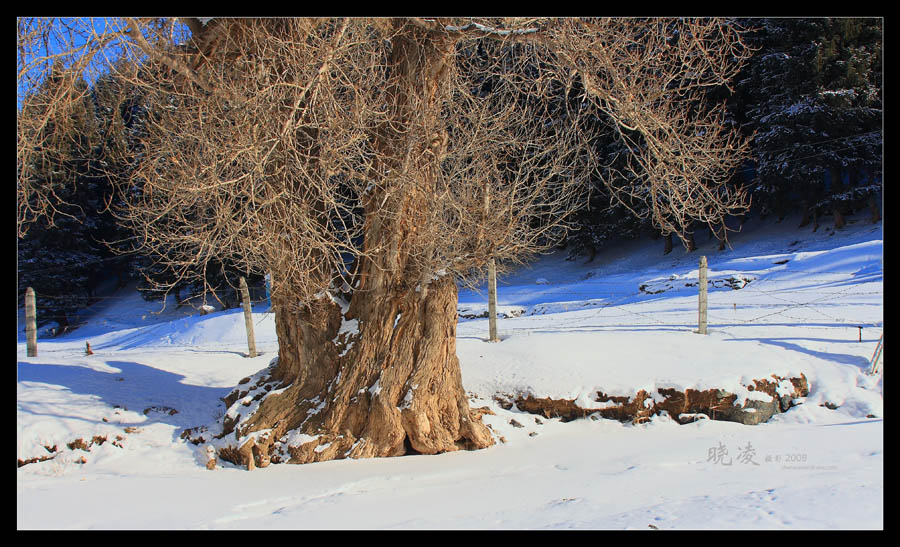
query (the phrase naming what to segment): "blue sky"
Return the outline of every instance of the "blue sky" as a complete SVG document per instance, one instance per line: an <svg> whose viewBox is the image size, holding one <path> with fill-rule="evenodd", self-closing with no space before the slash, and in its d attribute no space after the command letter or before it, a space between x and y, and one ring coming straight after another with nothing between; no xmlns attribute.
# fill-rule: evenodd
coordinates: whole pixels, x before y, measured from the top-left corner
<svg viewBox="0 0 900 547"><path fill-rule="evenodd" d="M31 65L36 59L56 57L66 50L83 48L105 32L115 32L123 24L120 19L99 17L95 18L46 18L42 20L51 22L49 29L40 40L33 42L28 50L24 52L20 45L17 55L18 66L17 72L21 71L23 66ZM121 39L114 39L94 56L94 60L85 70L84 75L88 82L92 82L98 73L103 70L110 60L122 56ZM24 77L17 78L17 105L21 105L22 97L29 89L40 82L52 63L44 60L26 70ZM16 23L34 25L41 19L19 18ZM60 59L67 65L71 64L73 57ZM179 25L177 30L187 32L186 27ZM78 54L83 55L87 50L81 50Z"/></svg>

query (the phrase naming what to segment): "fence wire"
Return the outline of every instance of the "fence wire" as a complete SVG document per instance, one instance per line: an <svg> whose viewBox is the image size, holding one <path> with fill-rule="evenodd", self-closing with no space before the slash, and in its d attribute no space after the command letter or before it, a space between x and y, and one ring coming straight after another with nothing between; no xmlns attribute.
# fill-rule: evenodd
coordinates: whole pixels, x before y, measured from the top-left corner
<svg viewBox="0 0 900 547"><path fill-rule="evenodd" d="M873 306L872 297L880 296L883 303L883 289L871 287L881 282L882 272L872 272L870 280L852 281L853 272L838 272L789 270L754 277L753 271L719 274L710 283L722 275L741 275L751 279L739 289L725 290L710 290L707 315L710 327L727 327L770 324L773 317L783 318L786 323L777 323L781 327L800 327L805 329L874 328L883 333L883 317L875 321L835 313L838 308L851 309ZM546 291L546 298L573 297L571 301L552 301L523 306L525 313L514 317L501 318L501 335L524 334L541 331L579 329L613 329L696 328L698 308L689 299L696 298L695 278L659 278L650 281L681 283L686 284L653 294L640 290L625 292L604 292L599 287L622 286L624 282L595 280L577 282L579 288L597 285L599 290L571 290L564 285L541 284L537 290ZM129 344L129 339L152 335L152 330L163 324L197 317L193 314L168 319L149 310L143 314L154 322L146 325L133 325L138 312L103 315L101 319L112 326L119 321L139 330L116 340L92 346L95 351L110 348L120 349ZM196 351L246 353L246 341L206 342L199 344L152 342L146 347L181 349ZM766 288L764 282L777 282L793 274L813 274L818 277L803 277L802 282L826 284L847 282L847 286L830 289L821 286L784 288ZM658 310L648 311L645 307L659 305L660 301L673 298L685 299L684 306ZM277 355L277 340L263 341L257 339L257 350L262 354ZM102 302L134 300L134 295L95 297ZM75 348L48 349L45 343L40 353L78 353ZM269 307L254 320L256 326L261 325L273 311ZM753 302L737 302L746 299L747 295L753 295L763 301ZM252 300L253 306L266 303L267 299ZM479 306L483 303L464 303L459 307ZM53 320L61 317L42 315L42 320ZM760 311L747 319L747 310ZM856 297L865 297L862 302L847 301ZM38 294L38 298L65 298ZM235 312L241 309L239 305L228 309ZM552 322L547 321L547 315L555 315ZM80 314L67 319L85 318ZM506 294L514 296L517 291L511 290ZM528 325L534 321L540 321L540 325ZM73 323L76 327L85 323Z"/></svg>

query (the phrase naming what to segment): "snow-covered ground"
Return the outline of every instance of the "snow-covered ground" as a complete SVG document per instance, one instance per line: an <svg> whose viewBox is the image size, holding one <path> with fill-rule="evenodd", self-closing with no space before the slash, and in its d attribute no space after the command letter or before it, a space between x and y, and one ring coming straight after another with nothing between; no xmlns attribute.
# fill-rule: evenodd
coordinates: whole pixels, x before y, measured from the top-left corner
<svg viewBox="0 0 900 547"><path fill-rule="evenodd" d="M273 317L260 305L253 316L259 357L248 358L242 311L232 310L203 315L145 302L132 293L119 293L90 308L85 325L65 336L39 339L38 357L26 357L24 332L17 339L17 459L51 458L17 468L17 525L19 529L839 529L883 529L883 380L865 373L883 329L883 227L858 216L844 230L797 228L796 218L777 224L750 221L725 252L699 235L699 252L662 254L662 242L636 242L602 253L591 264L549 255L499 281L500 343L487 343L487 319L475 318L486 309L486 295L466 290L460 292L458 346L464 383L474 407L489 406L495 414L483 417L498 437L497 445L481 451L370 460L346 460L304 465L275 465L249 472L223 462L215 471L206 470L204 448L179 439L183 429L213 422L225 411L221 398L242 378L263 369L277 353ZM757 427L704 419L684 426L662 415L641 426L591 418L566 423L499 407L492 396L526 394L588 402L597 391L616 396L664 387L739 390L752 379L801 374L810 380L810 394L803 403ZM709 335L697 335L697 261L702 253L709 259ZM66 446L77 439L95 442L85 450ZM90 342L94 355L84 356L85 342Z"/></svg>

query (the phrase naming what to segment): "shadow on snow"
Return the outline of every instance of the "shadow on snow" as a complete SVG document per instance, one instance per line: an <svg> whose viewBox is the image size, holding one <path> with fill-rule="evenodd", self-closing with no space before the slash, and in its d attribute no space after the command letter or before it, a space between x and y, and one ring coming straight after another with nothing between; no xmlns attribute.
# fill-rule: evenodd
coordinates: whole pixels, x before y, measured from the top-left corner
<svg viewBox="0 0 900 547"><path fill-rule="evenodd" d="M215 419L213 413L232 388L218 388L192 385L183 383L184 376L130 361L105 361L104 364L115 370L103 371L85 366L36 363L17 361L17 382L32 382L60 386L76 394L93 396L111 407L110 419L115 408L142 413L146 416L146 420L134 421L115 421L116 425L127 426L145 426L157 423L164 423L177 427L176 436L182 429L210 423ZM26 407L19 412L41 414L35 409L30 409ZM76 416L56 416L60 418L72 419ZM168 409L175 409L176 413L170 414Z"/></svg>

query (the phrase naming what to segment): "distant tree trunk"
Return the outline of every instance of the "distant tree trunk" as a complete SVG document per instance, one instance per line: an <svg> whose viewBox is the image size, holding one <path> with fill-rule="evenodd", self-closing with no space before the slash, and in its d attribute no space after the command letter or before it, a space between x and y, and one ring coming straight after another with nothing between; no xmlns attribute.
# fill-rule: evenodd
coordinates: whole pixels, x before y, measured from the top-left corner
<svg viewBox="0 0 900 547"><path fill-rule="evenodd" d="M785 195L783 195L783 192L779 192L780 195L777 196L774 206L777 216L777 222L782 222L788 213L789 201Z"/></svg>
<svg viewBox="0 0 900 547"><path fill-rule="evenodd" d="M669 233L664 236L664 250L663 254L666 255L672 252L673 248L672 235L673 234Z"/></svg>
<svg viewBox="0 0 900 547"><path fill-rule="evenodd" d="M117 278L116 289L120 289L125 287L126 283L125 278L126 280L125 273L121 269L116 271Z"/></svg>
<svg viewBox="0 0 900 547"><path fill-rule="evenodd" d="M846 225L846 221L842 211L839 205L835 205L833 209L833 213L835 225L835 228L838 229L844 228Z"/></svg>
<svg viewBox="0 0 900 547"><path fill-rule="evenodd" d="M66 313L58 310L56 320L58 324L58 327L55 333L55 336L59 336L69 331L70 322L68 317Z"/></svg>
<svg viewBox="0 0 900 547"><path fill-rule="evenodd" d="M714 229L712 224L708 224L709 234L711 239L714 238L718 241L718 246L717 250L721 251L725 250L726 245L725 232L725 224L723 220L721 229L721 233Z"/></svg>
<svg viewBox="0 0 900 547"><path fill-rule="evenodd" d="M832 192L833 199L832 212L834 219L836 229L840 229L846 226L846 221L843 212L843 200L840 198L844 191L844 186L842 176L840 169L833 169L831 174L834 181Z"/></svg>
<svg viewBox="0 0 900 547"><path fill-rule="evenodd" d="M683 236L680 236L684 243L687 251L689 253L696 251L696 245L693 233L689 233Z"/></svg>
<svg viewBox="0 0 900 547"><path fill-rule="evenodd" d="M804 204L803 213L800 224L797 226L800 228L804 227L810 223L812 219L813 212L813 208L807 204Z"/></svg>
<svg viewBox="0 0 900 547"><path fill-rule="evenodd" d="M871 215L870 220L873 224L881 220L880 208L877 200L875 195L871 195L868 199L868 205Z"/></svg>

